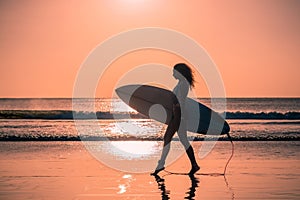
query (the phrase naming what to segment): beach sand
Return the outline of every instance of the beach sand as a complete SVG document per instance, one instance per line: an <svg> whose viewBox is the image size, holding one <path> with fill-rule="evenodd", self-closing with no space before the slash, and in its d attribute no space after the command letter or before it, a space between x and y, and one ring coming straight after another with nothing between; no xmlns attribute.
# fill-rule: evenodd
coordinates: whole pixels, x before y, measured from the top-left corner
<svg viewBox="0 0 300 200"><path fill-rule="evenodd" d="M225 199L300 199L300 155L299 150L300 142L278 141L235 142L235 154L228 167L226 176L197 175L192 179L185 175L170 175L164 171L159 174L160 178L151 176L147 173L131 173L119 171L106 166L90 155L81 142L55 142L1 142L0 149L0 199L119 199ZM212 152L203 159L197 159L201 167L200 173L222 173L227 160L230 155L231 147L229 142L218 142ZM188 172L191 167L185 154L181 158L166 168L169 172ZM195 152L199 149L201 142L194 142ZM131 161L127 161L128 165L132 165Z"/></svg>

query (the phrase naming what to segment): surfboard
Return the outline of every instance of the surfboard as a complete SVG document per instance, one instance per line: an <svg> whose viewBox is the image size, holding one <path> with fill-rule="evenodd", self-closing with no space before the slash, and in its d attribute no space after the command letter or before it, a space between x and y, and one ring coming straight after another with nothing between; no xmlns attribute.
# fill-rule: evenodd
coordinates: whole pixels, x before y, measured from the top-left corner
<svg viewBox="0 0 300 200"><path fill-rule="evenodd" d="M148 85L137 85L127 85L120 87L115 90L120 99L132 108L138 112L150 118L163 123L168 124L172 118L173 112L173 102L178 100L175 95L172 91L166 89ZM187 97L185 107L185 116L187 124L187 131L203 134L212 135L216 135L225 134L229 133L230 129L229 124L216 112L204 105L190 98Z"/></svg>

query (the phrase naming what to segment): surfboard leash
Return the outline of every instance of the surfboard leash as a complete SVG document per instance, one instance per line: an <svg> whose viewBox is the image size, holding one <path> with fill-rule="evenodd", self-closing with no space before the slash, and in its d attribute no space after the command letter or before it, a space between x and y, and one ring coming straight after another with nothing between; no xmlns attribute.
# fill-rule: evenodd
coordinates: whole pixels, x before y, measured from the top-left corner
<svg viewBox="0 0 300 200"><path fill-rule="evenodd" d="M227 133L228 139L230 140L232 148L231 155L228 160L225 166L224 171L224 176L225 176L227 168L227 167L229 164L229 163L231 160L234 154L234 144L232 139L229 133Z"/></svg>
<svg viewBox="0 0 300 200"><path fill-rule="evenodd" d="M227 133L228 139L230 140L232 149L231 154L225 166L223 173L195 173L195 175L200 175L217 176L224 176L226 175L226 171L229 164L234 154L234 144L232 139L229 133ZM189 175L188 173L178 172L172 172L165 169L163 170L169 174L182 175Z"/></svg>

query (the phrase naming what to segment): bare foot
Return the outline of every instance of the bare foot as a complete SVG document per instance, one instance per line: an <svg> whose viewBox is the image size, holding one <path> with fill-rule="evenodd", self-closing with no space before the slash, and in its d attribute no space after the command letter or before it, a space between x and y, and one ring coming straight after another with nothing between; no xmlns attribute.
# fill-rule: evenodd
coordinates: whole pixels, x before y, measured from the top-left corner
<svg viewBox="0 0 300 200"><path fill-rule="evenodd" d="M190 169L189 175L193 175L201 168L197 165L193 165L191 171Z"/></svg>
<svg viewBox="0 0 300 200"><path fill-rule="evenodd" d="M157 169L153 172L149 175L151 175L155 176L156 175L161 171L165 169L165 167L164 167Z"/></svg>

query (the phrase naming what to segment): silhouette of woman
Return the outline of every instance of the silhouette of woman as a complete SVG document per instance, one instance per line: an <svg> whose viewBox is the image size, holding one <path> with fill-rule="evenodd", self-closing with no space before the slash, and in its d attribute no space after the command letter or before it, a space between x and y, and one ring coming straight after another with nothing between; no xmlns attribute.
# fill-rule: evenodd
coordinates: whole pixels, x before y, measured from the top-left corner
<svg viewBox="0 0 300 200"><path fill-rule="evenodd" d="M192 175L197 172L200 168L197 163L195 158L193 149L189 142L187 138L186 122L187 118L184 112L185 110L185 103L189 89L194 86L194 79L192 71L190 67L183 63L179 63L174 66L173 71L173 75L175 79L178 79L178 82L173 91L177 98L177 100L173 102L173 115L171 120L168 125L163 139L164 141L161 157L155 170L151 175L155 175L166 168L164 167L165 161L170 149L170 143L176 131L179 137L180 141L185 148L187 154L191 163L191 169L188 175Z"/></svg>

